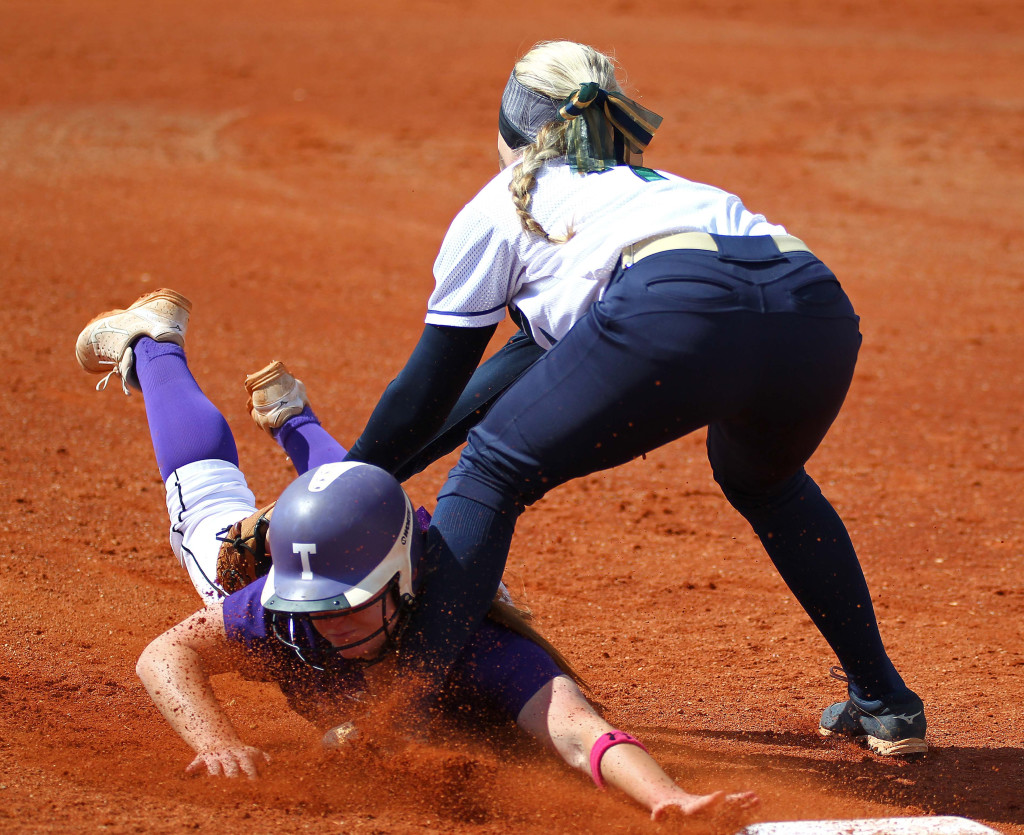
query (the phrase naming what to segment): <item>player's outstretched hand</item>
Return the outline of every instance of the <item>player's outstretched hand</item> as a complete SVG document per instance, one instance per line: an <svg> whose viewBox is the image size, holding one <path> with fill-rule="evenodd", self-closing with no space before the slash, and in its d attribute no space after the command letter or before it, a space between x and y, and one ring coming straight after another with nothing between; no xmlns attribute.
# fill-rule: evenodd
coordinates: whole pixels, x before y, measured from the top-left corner
<svg viewBox="0 0 1024 835"><path fill-rule="evenodd" d="M689 795L685 797L677 797L666 800L654 806L651 815L652 821L662 821L692 819L720 819L734 816L739 817L745 812L757 806L761 801L754 792L746 792L726 794L723 790L706 795Z"/></svg>
<svg viewBox="0 0 1024 835"><path fill-rule="evenodd" d="M210 776L223 776L233 778L244 774L250 779L257 779L261 765L271 762L269 755L261 750L250 745L200 752L186 769L186 773L192 774L201 773L204 764Z"/></svg>

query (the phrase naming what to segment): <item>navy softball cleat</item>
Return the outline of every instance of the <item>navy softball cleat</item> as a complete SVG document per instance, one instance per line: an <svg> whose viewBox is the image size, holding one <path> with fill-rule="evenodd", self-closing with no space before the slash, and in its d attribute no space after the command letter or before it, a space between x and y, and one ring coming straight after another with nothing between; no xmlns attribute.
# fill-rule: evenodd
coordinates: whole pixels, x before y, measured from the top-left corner
<svg viewBox="0 0 1024 835"><path fill-rule="evenodd" d="M836 703L825 709L820 722L819 731L823 736L840 735L862 740L876 753L883 756L900 756L924 753L929 749L925 738L927 724L922 700L910 690L891 699L862 700L851 694L847 701Z"/></svg>

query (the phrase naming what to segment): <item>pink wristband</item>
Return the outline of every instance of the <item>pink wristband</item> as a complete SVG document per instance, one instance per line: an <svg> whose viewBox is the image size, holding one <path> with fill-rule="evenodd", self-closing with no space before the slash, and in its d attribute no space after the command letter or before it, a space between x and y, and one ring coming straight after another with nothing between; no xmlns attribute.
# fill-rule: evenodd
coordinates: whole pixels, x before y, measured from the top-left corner
<svg viewBox="0 0 1024 835"><path fill-rule="evenodd" d="M619 730L614 730L600 736L592 747L590 755L590 765L592 777L598 788L604 788L604 781L601 775L600 767L602 759L607 750L616 745L625 744L637 746L645 752L649 753L644 745L630 734Z"/></svg>

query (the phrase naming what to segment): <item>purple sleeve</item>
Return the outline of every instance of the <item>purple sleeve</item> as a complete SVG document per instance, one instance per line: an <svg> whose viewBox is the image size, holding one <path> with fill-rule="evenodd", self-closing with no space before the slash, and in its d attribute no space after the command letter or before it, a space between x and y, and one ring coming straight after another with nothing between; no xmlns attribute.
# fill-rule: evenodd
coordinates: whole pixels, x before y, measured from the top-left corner
<svg viewBox="0 0 1024 835"><path fill-rule="evenodd" d="M267 578L262 577L224 599L223 614L226 633L229 642L241 645L245 650L244 659L239 671L243 678L251 680L277 681L285 691L288 687L287 679L294 675L295 665L290 657L291 652L273 636L266 613L259 601Z"/></svg>
<svg viewBox="0 0 1024 835"><path fill-rule="evenodd" d="M248 649L254 649L263 641L272 636L268 634L264 612L260 599L266 580L265 576L258 579L242 589L228 596L223 603L223 614L228 640L242 644Z"/></svg>
<svg viewBox="0 0 1024 835"><path fill-rule="evenodd" d="M476 701L483 699L515 721L525 704L544 686L555 677L564 674L547 652L529 639L491 621L485 619L457 661L449 677L448 686L464 691L469 699Z"/></svg>
<svg viewBox="0 0 1024 835"><path fill-rule="evenodd" d="M459 658L449 677L448 688L459 700L483 707L482 702L515 720L527 701L551 680L563 673L546 651L528 639L486 619ZM301 704L313 696L323 699L328 690L352 691L366 685L359 674L332 681L300 664L290 651L270 634L260 598L266 578L260 579L226 598L223 605L225 627L229 640L243 645L258 663L247 667L263 670L263 675L256 675L248 669L242 673L249 678L276 679L290 700L296 696ZM310 708L301 709L293 702L293 707L309 718Z"/></svg>
<svg viewBox="0 0 1024 835"><path fill-rule="evenodd" d="M325 642L315 637L312 625L307 621L298 624L296 632L292 637L304 646L305 657L314 660L319 666L309 667L294 651L276 638L269 625L269 617L259 601L267 578L263 577L226 598L223 605L224 622L228 640L241 645L247 651L239 672L246 679L276 682L294 710L315 725L325 728L338 724L351 713L353 698L367 687L361 669L336 654L319 657L316 646Z"/></svg>

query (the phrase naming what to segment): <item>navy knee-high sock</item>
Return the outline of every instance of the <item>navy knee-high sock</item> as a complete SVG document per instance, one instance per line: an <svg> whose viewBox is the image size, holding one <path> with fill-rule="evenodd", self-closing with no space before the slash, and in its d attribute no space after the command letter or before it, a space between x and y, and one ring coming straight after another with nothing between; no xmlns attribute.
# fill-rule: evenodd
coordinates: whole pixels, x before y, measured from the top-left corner
<svg viewBox="0 0 1024 835"><path fill-rule="evenodd" d="M803 473L789 485L786 493L767 506L753 508L734 494L726 496L751 524L783 579L836 654L849 679L850 689L858 697L869 699L905 691L906 686L886 654L879 632L867 584L853 546L842 520L811 478Z"/></svg>
<svg viewBox="0 0 1024 835"><path fill-rule="evenodd" d="M238 457L236 445L226 420L201 390L189 370L183 349L172 343L157 342L144 336L134 346L135 357L134 366L143 394L152 441L161 475L165 481L176 468L199 460L218 459L237 465Z"/></svg>
<svg viewBox="0 0 1024 835"><path fill-rule="evenodd" d="M490 607L502 577L518 513L503 513L461 496L449 495L440 497L430 525L427 542L427 560L430 571L407 632L402 655L405 668L421 673L436 685L440 684Z"/></svg>

